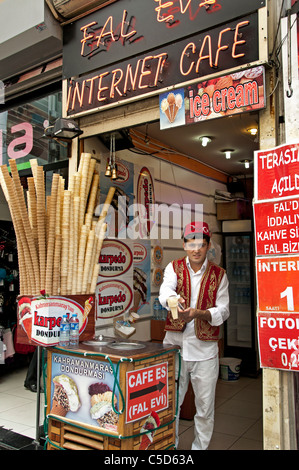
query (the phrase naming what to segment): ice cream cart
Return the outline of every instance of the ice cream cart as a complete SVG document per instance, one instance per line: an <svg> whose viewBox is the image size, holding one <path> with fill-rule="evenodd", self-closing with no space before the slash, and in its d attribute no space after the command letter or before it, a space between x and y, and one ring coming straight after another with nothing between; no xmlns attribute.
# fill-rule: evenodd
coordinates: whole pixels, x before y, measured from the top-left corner
<svg viewBox="0 0 299 470"><path fill-rule="evenodd" d="M54 347L48 349L46 389L47 411L47 449L90 450L160 450L173 449L175 445L175 418L177 411L176 371L175 364L180 362L179 348L155 343L124 340L113 338L96 339L80 343L80 348L76 350Z"/></svg>

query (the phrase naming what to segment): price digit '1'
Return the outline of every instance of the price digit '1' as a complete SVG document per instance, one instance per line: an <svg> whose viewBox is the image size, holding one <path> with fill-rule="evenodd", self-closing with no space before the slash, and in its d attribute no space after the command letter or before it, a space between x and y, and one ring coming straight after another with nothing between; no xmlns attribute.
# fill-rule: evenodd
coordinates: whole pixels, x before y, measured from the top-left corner
<svg viewBox="0 0 299 470"><path fill-rule="evenodd" d="M280 297L281 298L287 297L287 310L290 311L294 311L294 304L293 291L293 287L288 287L284 290L286 291L281 292Z"/></svg>

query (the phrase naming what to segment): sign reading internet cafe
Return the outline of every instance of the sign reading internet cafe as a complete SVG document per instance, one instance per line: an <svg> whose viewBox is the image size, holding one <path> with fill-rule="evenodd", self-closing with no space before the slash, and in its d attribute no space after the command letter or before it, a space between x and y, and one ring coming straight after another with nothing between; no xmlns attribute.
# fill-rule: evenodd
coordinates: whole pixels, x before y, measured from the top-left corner
<svg viewBox="0 0 299 470"><path fill-rule="evenodd" d="M171 1L159 0L121 0L108 5L64 27L63 74L67 82L65 101L67 115L74 116L159 93L173 87L198 81L203 77L215 74L219 75L227 70L245 68L266 61L267 57L260 57L261 8L265 6L265 0L251 0L245 3L238 0L175 0Z"/></svg>

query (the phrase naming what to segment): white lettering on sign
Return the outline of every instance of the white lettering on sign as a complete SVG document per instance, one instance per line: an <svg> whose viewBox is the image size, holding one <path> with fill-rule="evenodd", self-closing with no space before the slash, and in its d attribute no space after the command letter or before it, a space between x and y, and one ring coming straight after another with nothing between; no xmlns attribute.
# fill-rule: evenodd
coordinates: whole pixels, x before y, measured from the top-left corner
<svg viewBox="0 0 299 470"><path fill-rule="evenodd" d="M254 205L256 236L256 247L258 255L286 253L299 253L299 199L282 200L278 202L267 202L259 203Z"/></svg>
<svg viewBox="0 0 299 470"><path fill-rule="evenodd" d="M279 196L280 197L284 195L284 193L288 193L299 190L299 177L298 173L293 175L285 176L275 180L274 181L272 188L271 193Z"/></svg>
<svg viewBox="0 0 299 470"><path fill-rule="evenodd" d="M299 363L299 315L295 313L291 314L277 313L272 312L267 314L263 313L258 313L258 327L259 345L261 364L262 367L268 367L298 371Z"/></svg>
<svg viewBox="0 0 299 470"><path fill-rule="evenodd" d="M273 151L264 154L260 154L259 156L261 163L261 168L267 170L286 165L293 163L299 162L299 152L297 147L289 147L285 150L281 149L282 150Z"/></svg>
<svg viewBox="0 0 299 470"><path fill-rule="evenodd" d="M280 329L282 330L286 328L290 330L295 329L299 330L299 316L298 318L286 317L275 317L277 318L272 317L260 316L260 328L269 327L267 328L276 329Z"/></svg>
<svg viewBox="0 0 299 470"><path fill-rule="evenodd" d="M136 420L148 415L150 411L159 411L168 407L168 363L164 363L158 364L145 368L126 372L126 392L127 396L126 405L126 422L136 421Z"/></svg>
<svg viewBox="0 0 299 470"><path fill-rule="evenodd" d="M261 272L278 272L295 271L299 271L299 260L278 261L271 259L273 260L258 260L257 263L258 271Z"/></svg>
<svg viewBox="0 0 299 470"><path fill-rule="evenodd" d="M298 196L299 188L299 143L292 143L279 146L273 149L257 151L255 153L255 171L257 179L256 189L255 193L256 199L262 200L294 196Z"/></svg>

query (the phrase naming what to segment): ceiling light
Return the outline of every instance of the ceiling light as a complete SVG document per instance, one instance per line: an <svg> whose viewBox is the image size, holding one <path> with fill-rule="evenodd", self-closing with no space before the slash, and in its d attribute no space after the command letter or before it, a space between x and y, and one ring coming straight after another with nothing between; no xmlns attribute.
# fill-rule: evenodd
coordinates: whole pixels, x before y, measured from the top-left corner
<svg viewBox="0 0 299 470"><path fill-rule="evenodd" d="M211 138L207 136L202 136L204 137L200 137L199 140L200 140L203 147L206 147L208 143L210 143L212 139Z"/></svg>
<svg viewBox="0 0 299 470"><path fill-rule="evenodd" d="M258 128L257 127L253 127L246 130L253 136L256 136L258 132Z"/></svg>
<svg viewBox="0 0 299 470"><path fill-rule="evenodd" d="M250 167L251 160L245 159L246 160L241 160L241 163L243 163L245 167L245 169L249 169Z"/></svg>
<svg viewBox="0 0 299 470"><path fill-rule="evenodd" d="M225 149L221 151L224 153L225 153L226 159L230 159L231 157L231 153L235 150L231 149Z"/></svg>

